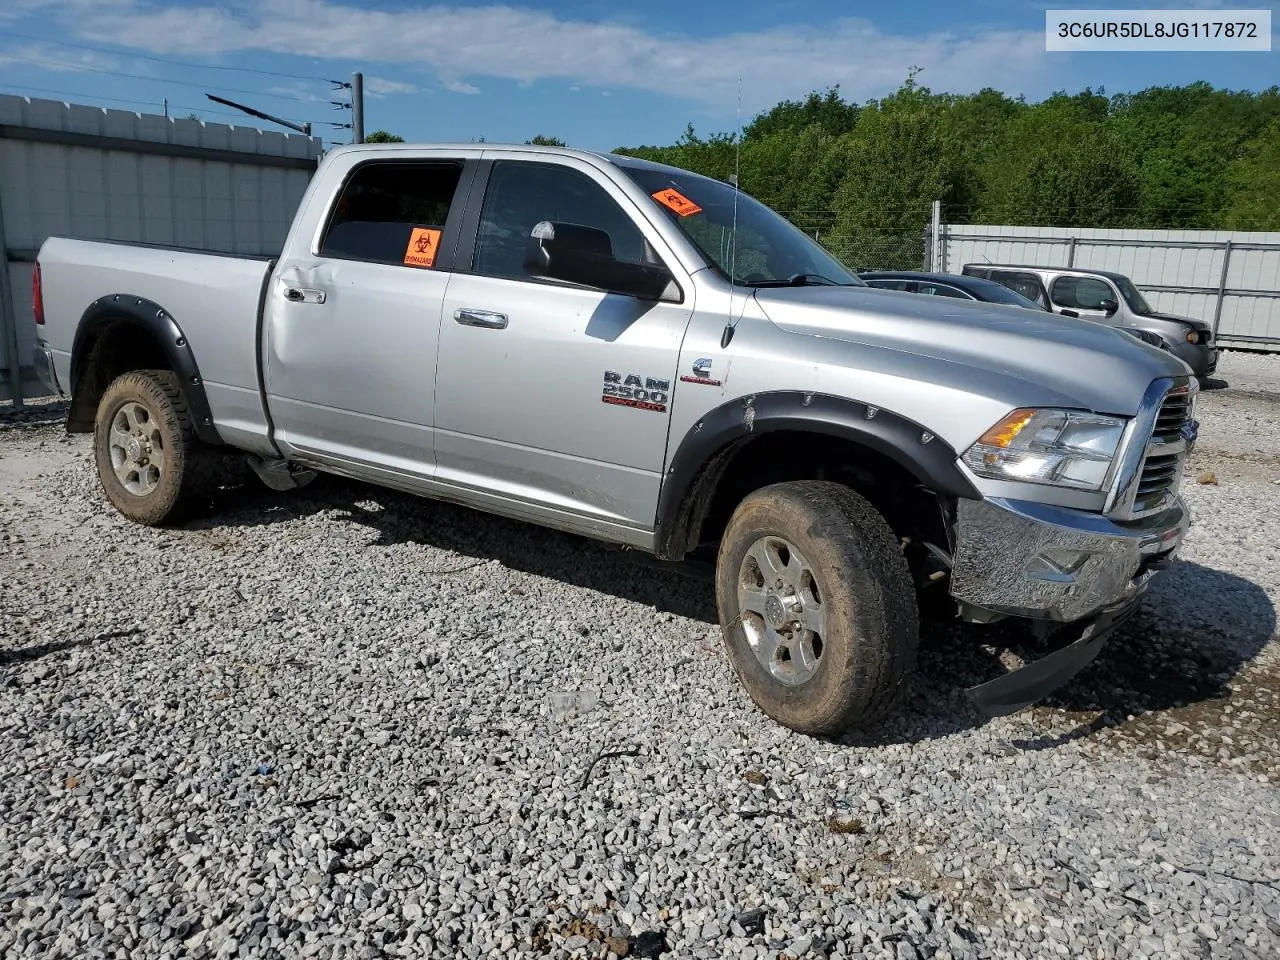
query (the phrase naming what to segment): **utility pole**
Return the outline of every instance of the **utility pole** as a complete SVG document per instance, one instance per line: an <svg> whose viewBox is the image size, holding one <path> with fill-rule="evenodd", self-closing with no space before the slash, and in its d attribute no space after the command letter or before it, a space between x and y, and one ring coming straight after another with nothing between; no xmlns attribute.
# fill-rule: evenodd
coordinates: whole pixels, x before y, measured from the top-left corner
<svg viewBox="0 0 1280 960"><path fill-rule="evenodd" d="M352 122L354 143L364 143L364 137L363 74L357 71L352 77Z"/></svg>

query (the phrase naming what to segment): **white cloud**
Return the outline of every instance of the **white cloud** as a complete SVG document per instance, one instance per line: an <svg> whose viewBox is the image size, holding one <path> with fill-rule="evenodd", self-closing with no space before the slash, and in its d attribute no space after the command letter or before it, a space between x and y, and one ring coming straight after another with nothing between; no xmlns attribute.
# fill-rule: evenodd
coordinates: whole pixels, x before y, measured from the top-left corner
<svg viewBox="0 0 1280 960"><path fill-rule="evenodd" d="M459 94L470 95L476 95L481 92L479 88L469 83L455 80L446 80L442 84L446 90Z"/></svg>
<svg viewBox="0 0 1280 960"><path fill-rule="evenodd" d="M419 87L413 84L379 77L365 77L363 83L364 90L367 95L374 97L382 97L391 95L414 94L419 93Z"/></svg>
<svg viewBox="0 0 1280 960"><path fill-rule="evenodd" d="M695 36L649 30L634 24L565 19L548 12L499 5L474 7L440 5L396 10L369 9L347 0L82 0L20 0L29 7L46 2L45 17L61 18L64 26L80 38L111 37L112 42L163 55L199 58L250 52L279 52L349 62L367 61L433 70L454 92L476 92L473 86L451 78L480 75L519 82L553 79L604 88L631 88L731 109L742 76L744 109L755 109L837 83L847 98L878 96L900 85L912 64L924 65L921 83L957 93L990 85L1014 94L1045 86L1050 59L1045 56L1043 26L1038 20L1029 30L925 28L901 35L886 34L866 19L844 18L816 26L788 25L762 30Z"/></svg>
<svg viewBox="0 0 1280 960"><path fill-rule="evenodd" d="M151 73L146 67L128 59L89 51L76 50L42 43L32 43L21 47L0 50L0 64L9 64L29 70L33 68L62 72L92 72L96 71L129 72L141 75Z"/></svg>
<svg viewBox="0 0 1280 960"><path fill-rule="evenodd" d="M297 83L277 84L271 85L265 88L264 92L282 97L315 103L328 102L328 98L319 96L313 90L308 88L304 83L298 82Z"/></svg>

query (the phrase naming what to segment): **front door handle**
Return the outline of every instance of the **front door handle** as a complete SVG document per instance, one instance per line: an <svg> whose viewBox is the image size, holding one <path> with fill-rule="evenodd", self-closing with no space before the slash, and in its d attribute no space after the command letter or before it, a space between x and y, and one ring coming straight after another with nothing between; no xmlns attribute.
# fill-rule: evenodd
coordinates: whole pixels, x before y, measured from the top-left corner
<svg viewBox="0 0 1280 960"><path fill-rule="evenodd" d="M285 300L296 303L310 303L323 304L327 298L324 290L291 287L287 287L284 292Z"/></svg>
<svg viewBox="0 0 1280 960"><path fill-rule="evenodd" d="M508 319L505 314L467 308L457 308L454 313L454 320L460 324L492 329L502 329L507 327Z"/></svg>

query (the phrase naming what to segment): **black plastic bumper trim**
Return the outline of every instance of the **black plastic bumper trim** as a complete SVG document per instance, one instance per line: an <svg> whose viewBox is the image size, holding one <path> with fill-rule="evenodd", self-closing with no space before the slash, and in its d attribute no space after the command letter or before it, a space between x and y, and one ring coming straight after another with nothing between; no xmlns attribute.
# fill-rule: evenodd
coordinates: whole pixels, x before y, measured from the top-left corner
<svg viewBox="0 0 1280 960"><path fill-rule="evenodd" d="M1096 658L1114 632L1136 612L1142 600L1141 595L1117 610L1102 613L1085 626L1083 636L1067 646L990 681L968 688L966 692L974 706L987 717L1005 716L1016 712L1041 700L1073 678Z"/></svg>

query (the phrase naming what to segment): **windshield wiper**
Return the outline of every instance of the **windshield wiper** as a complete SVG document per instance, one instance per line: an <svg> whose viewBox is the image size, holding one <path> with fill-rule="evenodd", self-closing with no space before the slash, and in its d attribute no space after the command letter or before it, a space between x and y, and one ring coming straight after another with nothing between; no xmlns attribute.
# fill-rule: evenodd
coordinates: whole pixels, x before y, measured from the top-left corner
<svg viewBox="0 0 1280 960"><path fill-rule="evenodd" d="M745 281L746 286L759 288L816 285L847 286L853 286L858 284L841 283L821 275L810 273L797 273L786 279L761 280L757 281Z"/></svg>

